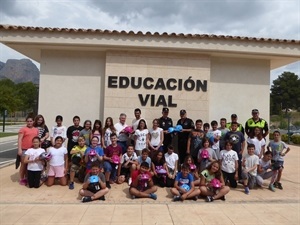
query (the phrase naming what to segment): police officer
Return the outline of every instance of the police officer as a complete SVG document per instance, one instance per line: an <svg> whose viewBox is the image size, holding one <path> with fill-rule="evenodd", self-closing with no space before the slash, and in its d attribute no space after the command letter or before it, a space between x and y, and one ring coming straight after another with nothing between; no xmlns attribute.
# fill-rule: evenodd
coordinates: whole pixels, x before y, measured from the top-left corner
<svg viewBox="0 0 300 225"><path fill-rule="evenodd" d="M237 122L238 116L237 118L237 114L232 114L231 117L231 122L226 123L226 129L227 127L230 131L231 129L232 122ZM245 131L243 126L241 125L243 124L238 123L237 131L239 131L243 133L243 135L245 135Z"/></svg>
<svg viewBox="0 0 300 225"><path fill-rule="evenodd" d="M259 117L259 113L258 109L253 109L252 112L252 118L248 119L246 122L245 127L245 131L247 135L251 137L254 135L254 131L255 127L259 127L262 131L262 134L264 138L269 134L269 130L267 122L263 119Z"/></svg>
<svg viewBox="0 0 300 225"><path fill-rule="evenodd" d="M171 127L173 127L173 123L172 119L168 117L169 111L169 109L167 108L163 108L162 111L162 117L159 118L159 127L163 129L164 135L163 147L165 154L168 150L168 146L171 145L172 141L173 134L169 133L168 130Z"/></svg>
<svg viewBox="0 0 300 225"><path fill-rule="evenodd" d="M182 118L177 121L177 125L181 125L183 129L182 130L182 131L178 133L178 147L179 159L181 165L183 163L187 153L187 144L189 135L192 130L193 128L194 130L194 121L189 118L187 118L187 115L186 110L182 109L184 110L180 110L180 117Z"/></svg>

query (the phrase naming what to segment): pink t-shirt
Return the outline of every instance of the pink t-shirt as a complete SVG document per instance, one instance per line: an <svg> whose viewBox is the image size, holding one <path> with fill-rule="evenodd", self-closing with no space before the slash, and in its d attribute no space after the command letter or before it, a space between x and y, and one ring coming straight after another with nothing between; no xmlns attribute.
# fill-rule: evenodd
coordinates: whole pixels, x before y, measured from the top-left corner
<svg viewBox="0 0 300 225"><path fill-rule="evenodd" d="M21 146L22 150L26 150L32 147L32 139L37 136L38 136L39 132L37 128L34 127L30 128L26 126L27 127L23 127L19 130L19 134L21 134L23 135L22 142Z"/></svg>

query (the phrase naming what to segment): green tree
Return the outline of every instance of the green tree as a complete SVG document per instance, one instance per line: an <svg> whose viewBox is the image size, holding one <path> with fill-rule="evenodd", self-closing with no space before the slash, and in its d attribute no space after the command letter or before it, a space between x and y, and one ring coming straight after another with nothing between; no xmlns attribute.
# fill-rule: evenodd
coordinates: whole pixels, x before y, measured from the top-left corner
<svg viewBox="0 0 300 225"><path fill-rule="evenodd" d="M278 114L281 109L291 108L292 109L298 109L300 106L300 81L299 76L295 74L290 72L283 72L277 79L273 81L273 85L271 87L271 113L274 114Z"/></svg>
<svg viewBox="0 0 300 225"><path fill-rule="evenodd" d="M19 110L24 111L30 110L33 111L37 103L38 95L38 91L36 86L31 82L27 82L25 83L20 83L16 85L16 88L18 97L21 101L21 103L19 107Z"/></svg>

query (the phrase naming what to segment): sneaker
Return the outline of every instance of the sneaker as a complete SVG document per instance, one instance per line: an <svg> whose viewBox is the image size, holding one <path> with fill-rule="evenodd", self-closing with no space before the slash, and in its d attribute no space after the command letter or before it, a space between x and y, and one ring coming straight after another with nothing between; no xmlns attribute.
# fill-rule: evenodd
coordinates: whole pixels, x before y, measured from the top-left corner
<svg viewBox="0 0 300 225"><path fill-rule="evenodd" d="M192 198L193 201L197 201L198 200L198 196L196 196Z"/></svg>
<svg viewBox="0 0 300 225"><path fill-rule="evenodd" d="M26 186L27 184L27 180L23 179L22 178L19 182L20 185L22 185Z"/></svg>
<svg viewBox="0 0 300 225"><path fill-rule="evenodd" d="M278 182L274 182L273 186L276 188L278 188Z"/></svg>
<svg viewBox="0 0 300 225"><path fill-rule="evenodd" d="M109 189L111 189L111 186L109 181L106 181L106 187Z"/></svg>
<svg viewBox="0 0 300 225"><path fill-rule="evenodd" d="M74 189L74 183L72 181L69 185L69 189L71 190Z"/></svg>
<svg viewBox="0 0 300 225"><path fill-rule="evenodd" d="M181 199L181 197L179 196L174 196L173 199L174 202L182 200Z"/></svg>
<svg viewBox="0 0 300 225"><path fill-rule="evenodd" d="M135 199L137 197L135 195L131 195L131 199Z"/></svg>
<svg viewBox="0 0 300 225"><path fill-rule="evenodd" d="M225 195L220 198L222 201L226 201L226 196Z"/></svg>
<svg viewBox="0 0 300 225"><path fill-rule="evenodd" d="M212 202L214 200L212 196L207 196L206 198L206 202Z"/></svg>
<svg viewBox="0 0 300 225"><path fill-rule="evenodd" d="M128 185L130 186L132 182L132 178L129 178L128 181Z"/></svg>
<svg viewBox="0 0 300 225"><path fill-rule="evenodd" d="M102 196L98 199L104 201L106 200L105 197L106 196Z"/></svg>
<svg viewBox="0 0 300 225"><path fill-rule="evenodd" d="M250 193L249 187L245 187L245 191L244 189L245 194L249 195Z"/></svg>
<svg viewBox="0 0 300 225"><path fill-rule="evenodd" d="M81 200L83 203L92 201L91 197L89 196L85 196L87 197L83 197Z"/></svg>
<svg viewBox="0 0 300 225"><path fill-rule="evenodd" d="M269 186L269 190L273 191L274 193L275 191L275 189L273 184L270 184Z"/></svg>
<svg viewBox="0 0 300 225"><path fill-rule="evenodd" d="M277 188L281 190L283 190L282 184L279 182L277 182Z"/></svg>
<svg viewBox="0 0 300 225"><path fill-rule="evenodd" d="M156 200L157 199L157 195L153 193L150 193L149 196L151 199Z"/></svg>

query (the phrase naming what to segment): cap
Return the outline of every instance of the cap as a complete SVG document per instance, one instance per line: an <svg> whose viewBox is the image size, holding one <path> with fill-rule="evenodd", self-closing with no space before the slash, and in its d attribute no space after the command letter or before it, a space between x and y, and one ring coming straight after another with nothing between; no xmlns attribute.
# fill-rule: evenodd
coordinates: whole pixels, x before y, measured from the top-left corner
<svg viewBox="0 0 300 225"><path fill-rule="evenodd" d="M149 164L146 162L142 162L140 166L141 167L149 168Z"/></svg>
<svg viewBox="0 0 300 225"><path fill-rule="evenodd" d="M168 113L169 112L169 108L164 108L163 107L162 112L164 112Z"/></svg>
<svg viewBox="0 0 300 225"><path fill-rule="evenodd" d="M253 108L252 113L259 113L259 110L258 109L254 109Z"/></svg>
<svg viewBox="0 0 300 225"><path fill-rule="evenodd" d="M237 118L237 114L233 114L232 113L231 118Z"/></svg>
<svg viewBox="0 0 300 225"><path fill-rule="evenodd" d="M181 111L180 109L180 115L182 115L186 114L186 110L182 109Z"/></svg>

